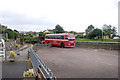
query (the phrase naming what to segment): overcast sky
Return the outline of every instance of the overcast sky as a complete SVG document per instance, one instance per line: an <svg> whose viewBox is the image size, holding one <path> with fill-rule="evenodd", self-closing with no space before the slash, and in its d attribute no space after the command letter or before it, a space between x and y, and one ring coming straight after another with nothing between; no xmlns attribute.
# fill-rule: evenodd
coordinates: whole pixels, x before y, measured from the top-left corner
<svg viewBox="0 0 120 80"><path fill-rule="evenodd" d="M118 1L120 0L0 0L0 23L7 26L12 29L16 29L19 31L39 31L47 29L52 29L56 27L54 26L58 24L60 25L67 31L71 31L71 30L79 32L84 32L87 27L92 24L94 26L98 28L102 28L103 24L110 24L113 26L118 27Z"/></svg>

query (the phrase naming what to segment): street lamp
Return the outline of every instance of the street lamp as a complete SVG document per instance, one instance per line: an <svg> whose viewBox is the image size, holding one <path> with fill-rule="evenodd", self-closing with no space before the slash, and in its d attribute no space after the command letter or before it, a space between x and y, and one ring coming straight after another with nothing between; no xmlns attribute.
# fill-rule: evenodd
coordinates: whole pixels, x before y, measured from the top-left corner
<svg viewBox="0 0 120 80"><path fill-rule="evenodd" d="M102 28L102 43L103 41L103 26Z"/></svg>

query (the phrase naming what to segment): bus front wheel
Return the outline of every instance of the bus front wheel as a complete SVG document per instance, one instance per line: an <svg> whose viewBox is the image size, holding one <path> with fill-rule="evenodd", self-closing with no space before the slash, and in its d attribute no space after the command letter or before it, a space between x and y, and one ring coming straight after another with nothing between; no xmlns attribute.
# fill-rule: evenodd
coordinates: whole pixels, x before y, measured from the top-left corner
<svg viewBox="0 0 120 80"><path fill-rule="evenodd" d="M61 43L61 48L64 48L64 43Z"/></svg>

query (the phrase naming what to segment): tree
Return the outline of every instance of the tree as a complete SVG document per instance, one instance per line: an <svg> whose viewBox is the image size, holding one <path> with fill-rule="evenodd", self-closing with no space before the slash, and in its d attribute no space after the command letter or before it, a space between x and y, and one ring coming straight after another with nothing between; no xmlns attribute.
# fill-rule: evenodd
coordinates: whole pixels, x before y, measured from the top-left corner
<svg viewBox="0 0 120 80"><path fill-rule="evenodd" d="M113 26L112 31L112 38L116 36L117 32L116 29L117 28Z"/></svg>
<svg viewBox="0 0 120 80"><path fill-rule="evenodd" d="M3 32L8 34L8 38L13 39L15 39L19 37L19 34L17 32L10 29L7 29Z"/></svg>
<svg viewBox="0 0 120 80"><path fill-rule="evenodd" d="M21 36L15 31L13 31L14 35L14 38L15 40L19 37Z"/></svg>
<svg viewBox="0 0 120 80"><path fill-rule="evenodd" d="M0 34L4 33L4 32L7 28L8 27L0 24Z"/></svg>
<svg viewBox="0 0 120 80"><path fill-rule="evenodd" d="M94 34L94 38L98 39L102 38L102 30L97 28L95 29L94 29L92 33Z"/></svg>
<svg viewBox="0 0 120 80"><path fill-rule="evenodd" d="M69 31L69 33L77 34L77 32L75 31Z"/></svg>
<svg viewBox="0 0 120 80"><path fill-rule="evenodd" d="M77 38L83 38L84 37L83 34L76 33L78 34L74 36Z"/></svg>
<svg viewBox="0 0 120 80"><path fill-rule="evenodd" d="M87 37L90 39L98 39L102 38L102 30L97 28L95 29L89 33Z"/></svg>
<svg viewBox="0 0 120 80"><path fill-rule="evenodd" d="M14 34L13 30L9 29L6 29L8 30L4 30L6 31L4 32L8 34L8 38L13 39L14 38Z"/></svg>
<svg viewBox="0 0 120 80"><path fill-rule="evenodd" d="M103 31L105 32L105 36L108 35L109 37L110 38L114 38L112 37L116 36L117 31L116 33L116 27L110 25L104 24L103 27Z"/></svg>
<svg viewBox="0 0 120 80"><path fill-rule="evenodd" d="M94 28L94 26L93 25L89 25L91 26L87 26L89 27L85 30L87 36Z"/></svg>
<svg viewBox="0 0 120 80"><path fill-rule="evenodd" d="M52 32L43 32L46 34L55 34Z"/></svg>
<svg viewBox="0 0 120 80"><path fill-rule="evenodd" d="M13 31L17 32L19 35L19 31L15 30Z"/></svg>
<svg viewBox="0 0 120 80"><path fill-rule="evenodd" d="M89 32L89 34L87 34L87 38L92 39L94 38L94 36L93 32Z"/></svg>
<svg viewBox="0 0 120 80"><path fill-rule="evenodd" d="M64 33L65 32L63 28L58 24L55 26L54 33Z"/></svg>
<svg viewBox="0 0 120 80"><path fill-rule="evenodd" d="M40 40L44 40L44 38L46 34L44 32L40 31L39 34L39 36Z"/></svg>

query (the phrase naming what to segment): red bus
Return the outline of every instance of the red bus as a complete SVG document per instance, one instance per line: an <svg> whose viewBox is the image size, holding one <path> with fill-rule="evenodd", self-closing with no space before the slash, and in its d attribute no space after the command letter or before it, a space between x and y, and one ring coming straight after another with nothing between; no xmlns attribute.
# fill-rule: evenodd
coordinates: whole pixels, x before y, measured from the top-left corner
<svg viewBox="0 0 120 80"><path fill-rule="evenodd" d="M66 33L64 34L46 34L45 37L45 42L46 44L50 43L54 46L68 47L75 47L75 35L72 33Z"/></svg>

